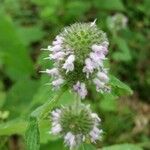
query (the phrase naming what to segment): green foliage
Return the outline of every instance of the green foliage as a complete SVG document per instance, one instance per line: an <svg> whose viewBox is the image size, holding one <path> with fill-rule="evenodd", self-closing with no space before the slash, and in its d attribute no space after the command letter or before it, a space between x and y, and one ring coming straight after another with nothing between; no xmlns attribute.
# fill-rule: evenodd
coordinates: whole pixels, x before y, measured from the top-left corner
<svg viewBox="0 0 150 150"><path fill-rule="evenodd" d="M26 130L27 122L23 120L15 119L16 120L9 121L5 123L1 123L0 126L0 136L5 135L10 136L8 135L19 134L24 134L25 130Z"/></svg>
<svg viewBox="0 0 150 150"><path fill-rule="evenodd" d="M102 150L142 150L142 148L133 144L122 144L118 145L110 146L102 148Z"/></svg>
<svg viewBox="0 0 150 150"><path fill-rule="evenodd" d="M82 144L79 149L80 150L96 150L96 148L90 144Z"/></svg>
<svg viewBox="0 0 150 150"><path fill-rule="evenodd" d="M94 3L97 8L101 10L101 9L104 10L102 9L106 10L110 10L108 11L114 10L123 11L124 10L124 6L121 0L115 0L111 1L111 5L109 0L104 0L106 1L102 0L94 0Z"/></svg>
<svg viewBox="0 0 150 150"><path fill-rule="evenodd" d="M130 87L125 84L115 77L114 76L110 76L110 78L111 82L110 80L112 88L113 89L116 94L117 92L118 97L120 95L127 94L131 95L133 93Z"/></svg>
<svg viewBox="0 0 150 150"><path fill-rule="evenodd" d="M146 113L149 112L149 104L142 105L141 100L150 103L149 91L150 87L150 70L149 35L150 31L149 26L150 11L148 11L150 7L150 0L137 1L133 0L128 1L120 0L42 0L4 0L0 2L0 112L9 112L9 116L0 118L0 149L5 150L11 149L12 138L15 134L19 139L26 138L22 143L18 140L19 145L23 145L20 149L24 150L26 140L27 150L50 150L67 150L68 148L64 147L63 141L59 137L49 134L51 124L49 118L49 112L56 107L72 105L74 97L72 93L67 90L65 91L54 92L51 87L44 84L50 82L49 77L40 75L39 71L52 66L52 62L47 62L42 58L47 57L48 52L40 52L40 49L49 45L56 34L58 34L62 27L77 22L83 22L94 21L97 17L97 23L99 27L106 32L110 43L108 56L110 61L109 67L112 74L110 80L112 91L110 94L101 94L94 92L93 87L91 87L88 97L84 102L90 103L95 112L99 114L102 120L101 124L104 131L103 140L93 146L90 144L82 144L80 150L94 150L98 149L105 150L142 150L145 145L140 143L149 142L149 128L144 124L140 127L135 122L140 122L144 112L144 123L147 122L149 120ZM124 14L128 19L127 28L118 31L108 29L107 18L118 12ZM120 95L125 97L120 99ZM127 142L135 144L126 144ZM30 120L26 119L30 116ZM129 97L134 94L132 98ZM125 144L119 144L120 142Z"/></svg>
<svg viewBox="0 0 150 150"><path fill-rule="evenodd" d="M2 63L5 64L6 74L13 80L17 80L20 78L28 77L32 72L33 71L33 67L32 62L29 56L29 54L17 33L16 30L15 26L13 25L11 20L8 16L4 16L4 14L0 13L0 34L1 32L0 41L0 53L2 53Z"/></svg>
<svg viewBox="0 0 150 150"><path fill-rule="evenodd" d="M40 148L40 138L39 134L38 123L36 118L30 118L29 125L26 132L26 146L28 150L39 150Z"/></svg>

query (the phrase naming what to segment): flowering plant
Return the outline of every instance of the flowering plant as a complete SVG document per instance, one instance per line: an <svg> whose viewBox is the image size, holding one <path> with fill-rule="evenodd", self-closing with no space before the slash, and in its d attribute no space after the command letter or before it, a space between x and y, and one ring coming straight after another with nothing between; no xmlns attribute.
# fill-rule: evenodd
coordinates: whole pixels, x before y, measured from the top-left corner
<svg viewBox="0 0 150 150"><path fill-rule="evenodd" d="M50 116L51 126L50 135L60 135L64 140L64 144L72 150L74 149L78 149L82 143L95 143L102 139L103 131L101 128L101 120L97 113L93 113L90 107L90 105L84 104L85 100L91 99L90 96L92 92L90 87L99 95L114 95L116 92L116 90L131 92L130 88L125 85L120 81L113 76L109 74L108 61L107 57L108 51L109 42L105 33L97 27L96 21L89 23L76 23L68 27L64 28L60 34L56 36L55 40L46 48L41 50L49 51L49 55L45 59L53 63L53 67L40 72L48 74L52 78L51 82L47 84L52 86L53 91L59 91L50 102L47 102L32 112L31 116L38 119L36 121L40 121L48 117L50 112ZM57 105L59 100L65 91L69 91L75 97L70 99L72 101L71 105ZM92 105L91 101L89 101L91 104Z"/></svg>

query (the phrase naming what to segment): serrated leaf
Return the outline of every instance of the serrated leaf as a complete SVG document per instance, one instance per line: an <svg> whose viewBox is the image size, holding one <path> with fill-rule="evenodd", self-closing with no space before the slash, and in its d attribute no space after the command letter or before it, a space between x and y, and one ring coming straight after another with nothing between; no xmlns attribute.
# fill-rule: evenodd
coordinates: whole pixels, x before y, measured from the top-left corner
<svg viewBox="0 0 150 150"><path fill-rule="evenodd" d="M122 82L118 79L115 77L111 75L110 78L110 83L112 87L113 92L115 92L115 94L120 95L127 94L131 95L133 92L130 87L126 85L126 84Z"/></svg>
<svg viewBox="0 0 150 150"><path fill-rule="evenodd" d="M119 145L115 145L102 148L101 150L142 150L142 148L137 146L133 144L121 144ZM99 148L99 150L100 150L100 149Z"/></svg>
<svg viewBox="0 0 150 150"><path fill-rule="evenodd" d="M27 150L39 150L40 148L40 138L38 124L37 119L32 117L33 118L30 118L29 126L28 127L26 131L26 135L25 133L26 137L26 144Z"/></svg>
<svg viewBox="0 0 150 150"><path fill-rule="evenodd" d="M82 146L79 147L79 150L96 150L96 149L92 144L88 144L84 143L80 145Z"/></svg>

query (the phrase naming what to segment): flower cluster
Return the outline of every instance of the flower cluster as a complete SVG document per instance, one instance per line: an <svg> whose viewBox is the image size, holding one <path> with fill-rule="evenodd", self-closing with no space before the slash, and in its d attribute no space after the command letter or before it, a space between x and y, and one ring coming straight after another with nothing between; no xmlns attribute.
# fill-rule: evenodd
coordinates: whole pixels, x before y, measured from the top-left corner
<svg viewBox="0 0 150 150"><path fill-rule="evenodd" d="M83 106L80 106L79 110L77 113L74 109L74 107L64 107L60 109L53 110L51 114L52 114L52 124L51 133L55 135L60 134L64 137L64 143L72 149L78 145L80 145L80 143L86 141L84 140L88 139L92 142L95 143L96 141L101 139L102 130L101 130L98 128L100 124L100 119L96 113L92 113L89 107L90 106L81 105Z"/></svg>
<svg viewBox="0 0 150 150"><path fill-rule="evenodd" d="M89 83L93 83L96 87L97 92L105 92L110 90L108 83L109 81L108 72L104 65L105 60L107 59L106 56L108 52L108 46L109 44L105 33L97 28L95 21L91 23L76 23L70 26L65 28L59 35L58 34L50 47L49 45L46 50L50 51L50 55L45 59L49 59L54 61L54 68L43 71L44 72L52 76L53 80L51 84L53 85L54 89L57 89L61 87L61 85L65 84L74 91L75 91L83 100L88 93L87 86Z"/></svg>
<svg viewBox="0 0 150 150"><path fill-rule="evenodd" d="M114 16L108 17L107 21L108 27L111 28L109 29L113 31L114 30L119 30L125 28L127 25L128 19L124 14L118 13L116 14L112 15Z"/></svg>

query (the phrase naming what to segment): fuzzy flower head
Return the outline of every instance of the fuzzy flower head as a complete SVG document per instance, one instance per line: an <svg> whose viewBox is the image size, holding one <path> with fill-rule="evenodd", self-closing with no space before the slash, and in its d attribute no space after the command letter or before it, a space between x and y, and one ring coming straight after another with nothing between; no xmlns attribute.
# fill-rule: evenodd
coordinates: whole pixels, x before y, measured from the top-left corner
<svg viewBox="0 0 150 150"><path fill-rule="evenodd" d="M108 46L109 44L105 33L96 26L95 21L91 23L76 23L68 27L64 28L64 30L58 35L56 37L51 46L47 46L49 47L45 50L48 50L50 51L49 57L45 58L51 60L54 62L54 67L51 69L47 69L45 72L53 77L52 86L53 84L54 89L59 89L62 84L66 84L69 88L76 92L83 100L88 93L87 86L88 88L89 83L95 85L98 92L100 92L109 91L105 89L109 89L108 83L109 79L104 63L107 58L106 57L106 56L108 52Z"/></svg>
<svg viewBox="0 0 150 150"><path fill-rule="evenodd" d="M89 107L90 106L81 105L78 114L76 111L74 108L75 107L64 107L60 109L55 109L57 110L52 111L52 124L51 133L55 135L60 134L62 135L64 139L64 143L72 149L83 142L90 139L91 143L96 143L96 141L101 139L102 130L100 128L99 130L100 121L101 121L97 114L96 113L92 113Z"/></svg>
<svg viewBox="0 0 150 150"><path fill-rule="evenodd" d="M118 13L110 17L108 17L107 22L108 26L110 30L116 30L117 31L122 29L126 27L127 25L128 19L124 14Z"/></svg>

